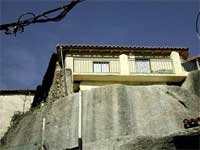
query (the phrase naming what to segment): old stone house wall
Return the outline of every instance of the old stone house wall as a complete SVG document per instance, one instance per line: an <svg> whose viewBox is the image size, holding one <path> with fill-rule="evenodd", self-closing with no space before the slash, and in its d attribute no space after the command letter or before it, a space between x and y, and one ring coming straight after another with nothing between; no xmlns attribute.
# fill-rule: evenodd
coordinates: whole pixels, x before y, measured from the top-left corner
<svg viewBox="0 0 200 150"><path fill-rule="evenodd" d="M65 72L64 72L62 67L58 60L57 54L52 54L47 70L43 78L41 85L38 85L35 94L34 99L32 105L32 107L35 107L41 104L42 100L44 102L48 102L53 101L58 98L66 96L73 92L72 75L72 73L70 69L65 69ZM65 81L66 79L66 86L65 85L64 79ZM64 77L64 73L66 77L65 79ZM66 88L66 92L65 89L65 87Z"/></svg>
<svg viewBox="0 0 200 150"><path fill-rule="evenodd" d="M72 74L71 76L72 73L70 69L66 69L65 71L66 81L66 92L65 89L64 74L62 69L58 62L56 62L56 68L55 70L52 84L48 93L47 100L48 101L53 101L58 98L63 97L72 93L73 93Z"/></svg>

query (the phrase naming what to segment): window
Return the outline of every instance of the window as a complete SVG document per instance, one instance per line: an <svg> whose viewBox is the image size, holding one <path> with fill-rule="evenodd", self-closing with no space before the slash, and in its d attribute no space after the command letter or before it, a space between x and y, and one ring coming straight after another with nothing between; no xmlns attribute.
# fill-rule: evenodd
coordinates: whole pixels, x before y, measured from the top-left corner
<svg viewBox="0 0 200 150"><path fill-rule="evenodd" d="M151 72L150 67L149 59L136 59L136 69L137 73L150 73Z"/></svg>
<svg viewBox="0 0 200 150"><path fill-rule="evenodd" d="M109 72L109 62L93 62L93 72Z"/></svg>

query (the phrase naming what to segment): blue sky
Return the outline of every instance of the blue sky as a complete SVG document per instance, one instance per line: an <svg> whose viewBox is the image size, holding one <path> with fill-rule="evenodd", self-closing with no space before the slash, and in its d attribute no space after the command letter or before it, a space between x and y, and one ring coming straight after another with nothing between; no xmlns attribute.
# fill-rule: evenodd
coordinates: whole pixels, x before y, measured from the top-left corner
<svg viewBox="0 0 200 150"><path fill-rule="evenodd" d="M200 5L198 0L86 0L79 4L60 22L31 25L25 28L25 32L16 36L4 35L3 31L0 34L0 89L34 89L37 85L41 83L44 74L47 68L51 54L56 51L56 44L76 44L99 45L144 46L167 47L188 47L190 50L190 56L200 54L200 50L199 41L195 32L195 21ZM21 14L28 12L34 12L35 14L39 14L45 11L59 7L70 2L69 0L0 0L0 5L1 9L0 16L0 23L2 24L16 21Z"/></svg>

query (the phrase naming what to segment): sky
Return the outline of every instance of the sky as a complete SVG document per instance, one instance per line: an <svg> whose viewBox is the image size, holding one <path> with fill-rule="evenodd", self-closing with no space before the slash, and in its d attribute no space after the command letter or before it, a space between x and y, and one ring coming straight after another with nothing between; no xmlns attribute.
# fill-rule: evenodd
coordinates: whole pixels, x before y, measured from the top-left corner
<svg viewBox="0 0 200 150"><path fill-rule="evenodd" d="M184 47L189 48L189 55L194 56L200 54L200 40L198 40L195 30L195 25L196 17L200 7L200 3L199 0L85 0L74 7L64 19L59 22L39 24L35 24L25 27L25 31L23 33L19 33L15 36L11 35L6 35L1 30L0 35L0 89L35 89L37 85L41 84L42 80L47 68L52 53L56 52L56 45L61 44L95 45L107 45L161 47ZM0 0L0 24L4 24L17 21L20 15L29 12L36 14L40 14L45 11L59 7L70 2L69 0Z"/></svg>

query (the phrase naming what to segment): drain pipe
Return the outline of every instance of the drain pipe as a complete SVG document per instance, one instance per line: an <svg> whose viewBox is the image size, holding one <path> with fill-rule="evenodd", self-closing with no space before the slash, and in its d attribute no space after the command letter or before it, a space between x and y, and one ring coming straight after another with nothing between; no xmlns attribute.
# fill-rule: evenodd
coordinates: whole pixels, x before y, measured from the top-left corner
<svg viewBox="0 0 200 150"><path fill-rule="evenodd" d="M45 138L45 129L46 119L44 116L42 119L42 128L41 141L40 150L45 150L45 146L44 142ZM43 108L44 104L42 101L41 106L41 110Z"/></svg>
<svg viewBox="0 0 200 150"><path fill-rule="evenodd" d="M44 140L45 136L44 138L45 130L45 126L46 118L44 117L42 121L42 135L41 146L41 150L42 150L46 149L44 147Z"/></svg>
<svg viewBox="0 0 200 150"><path fill-rule="evenodd" d="M194 61L196 61L197 70L200 70L200 65L198 59L198 58Z"/></svg>
<svg viewBox="0 0 200 150"><path fill-rule="evenodd" d="M79 108L78 123L78 144L79 150L82 150L82 93L83 92L79 91Z"/></svg>
<svg viewBox="0 0 200 150"><path fill-rule="evenodd" d="M62 68L62 72L64 77L64 86L65 90L64 91L66 96L67 94L67 90L66 79L65 66L63 59L64 59L63 54L63 50L61 45L60 49L61 47L61 55L60 53L61 57Z"/></svg>

